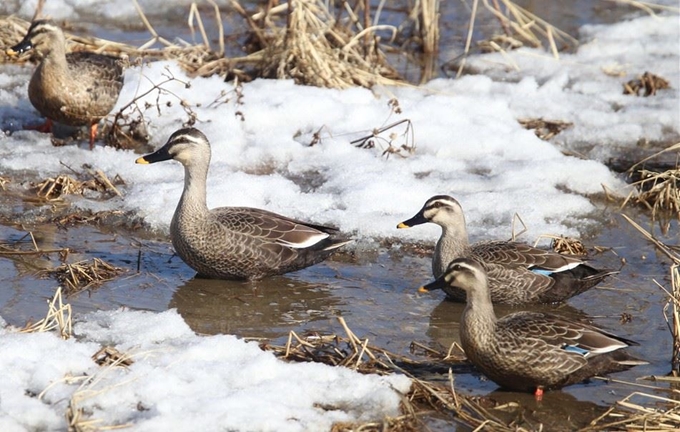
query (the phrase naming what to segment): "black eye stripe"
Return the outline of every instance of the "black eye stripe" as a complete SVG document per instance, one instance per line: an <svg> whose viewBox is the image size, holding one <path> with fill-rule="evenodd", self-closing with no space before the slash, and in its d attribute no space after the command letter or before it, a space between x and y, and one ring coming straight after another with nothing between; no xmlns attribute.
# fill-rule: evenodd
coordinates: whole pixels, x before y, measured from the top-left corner
<svg viewBox="0 0 680 432"><path fill-rule="evenodd" d="M42 28L30 33L29 36L31 40L35 39L36 37L40 35L49 33L53 33L53 31L48 29L44 29Z"/></svg>
<svg viewBox="0 0 680 432"><path fill-rule="evenodd" d="M430 203L427 207L428 210L432 209L436 209L443 208L452 207L447 203L439 201L435 201L435 202Z"/></svg>
<svg viewBox="0 0 680 432"><path fill-rule="evenodd" d="M40 20L35 22L28 28L27 34L32 37L40 34L49 33L53 33L59 30L51 21L47 20Z"/></svg>

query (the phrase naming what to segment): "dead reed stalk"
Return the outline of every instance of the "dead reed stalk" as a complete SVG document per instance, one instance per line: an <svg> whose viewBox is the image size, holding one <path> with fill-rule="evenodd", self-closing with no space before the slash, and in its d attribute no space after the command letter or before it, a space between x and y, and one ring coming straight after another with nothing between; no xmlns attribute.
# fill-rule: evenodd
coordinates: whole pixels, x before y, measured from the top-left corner
<svg viewBox="0 0 680 432"><path fill-rule="evenodd" d="M98 258L94 258L90 261L82 261L71 264L65 263L54 269L45 272L54 277L64 286L66 295L69 296L79 293L87 289L91 289L99 286L105 282L113 279L126 270L111 265Z"/></svg>
<svg viewBox="0 0 680 432"><path fill-rule="evenodd" d="M345 88L356 86L372 87L377 84L396 85L404 83L395 69L390 66L379 47L375 31L380 30L397 31L393 27L377 25L361 29L357 33L335 17L327 7L325 2L318 0L289 0L286 12L286 24L284 28L271 27L266 29L272 36L263 39L264 44L261 69L263 76L282 79L294 79L297 83L322 87ZM361 23L360 19L350 9L348 13L350 22ZM258 27L259 34L265 30Z"/></svg>
<svg viewBox="0 0 680 432"><path fill-rule="evenodd" d="M589 426L581 430L582 432L609 431L676 431L680 426L680 402L675 399L635 391L614 404L609 410L591 422Z"/></svg>
<svg viewBox="0 0 680 432"><path fill-rule="evenodd" d="M573 37L510 0L482 0L483 7L488 11L499 21L503 34L493 36L487 40L478 42L479 47L486 51L495 51L505 54L507 50L515 49L528 44L533 47L541 47L545 41L553 56L559 60L559 51L565 47L572 47L578 45L578 41ZM465 46L463 54L450 62L454 64L457 71L456 76L460 76L464 71L467 57L472 51L472 40L475 23L478 18L479 0L473 0ZM507 55L506 59L514 69L518 70L519 66Z"/></svg>
<svg viewBox="0 0 680 432"><path fill-rule="evenodd" d="M665 211L676 217L680 217L680 168L676 162L676 166L661 172L649 170L642 168L638 169L638 167L664 153L676 151L680 151L680 143L676 143L642 160L631 167L628 171L629 175L637 175L641 179L631 184L635 187L624 200L620 208L624 208L628 202L635 202L642 205L652 211L652 220L657 220Z"/></svg>
<svg viewBox="0 0 680 432"><path fill-rule="evenodd" d="M415 343L414 348L426 356L426 360L417 360L371 345L368 340L359 338L349 327L343 318L338 317L346 336L332 335L324 335L314 332L301 336L291 331L286 346L261 345L262 349L273 351L276 355L289 361L307 362L312 361L320 362L334 366L343 366L365 373L387 374L396 372L408 376L412 381L411 391L404 396L402 404L402 416L384 421L359 424L335 424L333 431L365 430L370 431L414 431L423 429L423 417L439 413L469 428L480 430L511 431L522 430L502 422L480 403L480 399L459 394L454 388L454 376L451 368L461 366L464 356L454 354L452 348L448 353L440 352ZM447 385L417 378L414 370L433 369L448 371L449 381Z"/></svg>
<svg viewBox="0 0 680 432"><path fill-rule="evenodd" d="M122 194L115 185L125 185L124 181L120 176L116 175L113 180L109 179L107 175L101 170L85 167L83 171L79 172L62 163L62 164L79 178L77 179L65 174L61 174L55 178L48 178L37 184L33 188L39 200L50 202L62 200L64 196L71 195L82 195L87 192L98 192L100 200L116 196L122 198Z"/></svg>
<svg viewBox="0 0 680 432"><path fill-rule="evenodd" d="M33 324L27 324L24 328L20 330L20 333L29 333L44 332L56 330L62 339L69 339L72 335L72 314L71 305L63 302L62 295L62 288L58 287L52 299L48 301L48 311L46 317Z"/></svg>
<svg viewBox="0 0 680 432"><path fill-rule="evenodd" d="M672 288L670 292L657 282L657 285L663 289L668 294L669 299L664 309L664 317L669 326L673 339L673 351L671 357L671 371L676 376L680 376L680 274L678 268L680 265L680 255L675 248L670 247L654 237L650 232L646 230L626 215L621 215L648 240L654 244L656 248L669 258L673 262L669 268L672 285ZM670 306L672 310L670 321L667 315L667 311Z"/></svg>
<svg viewBox="0 0 680 432"><path fill-rule="evenodd" d="M439 8L440 4L439 0L420 0L420 12L422 27L423 52L431 54L436 54L438 51L438 45L440 37L439 28Z"/></svg>

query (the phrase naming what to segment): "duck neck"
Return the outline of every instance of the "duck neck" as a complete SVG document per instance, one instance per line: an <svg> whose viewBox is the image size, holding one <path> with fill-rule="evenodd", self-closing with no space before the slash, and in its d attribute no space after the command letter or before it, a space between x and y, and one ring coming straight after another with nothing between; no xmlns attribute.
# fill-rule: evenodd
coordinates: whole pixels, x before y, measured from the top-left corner
<svg viewBox="0 0 680 432"><path fill-rule="evenodd" d="M200 165L195 165L191 166L185 166L184 188L173 219L173 225L181 224L183 220L195 220L202 217L208 213L206 198L206 186L208 167Z"/></svg>
<svg viewBox="0 0 680 432"><path fill-rule="evenodd" d="M63 33L53 33L51 36L47 50L43 51L43 62L50 65L51 69L55 68L68 69L68 64L66 58L66 54L65 39Z"/></svg>
<svg viewBox="0 0 680 432"><path fill-rule="evenodd" d="M438 277L444 274L449 263L455 259L464 255L465 249L469 246L468 237L464 222L455 226L442 226L442 234L436 245L435 254L439 259L433 260L433 276Z"/></svg>
<svg viewBox="0 0 680 432"><path fill-rule="evenodd" d="M466 328L464 333L477 344L482 345L492 345L494 340L495 330L497 320L491 300L490 293L486 285L486 281L484 281L485 288L472 290L467 291L466 306L462 315L461 321Z"/></svg>

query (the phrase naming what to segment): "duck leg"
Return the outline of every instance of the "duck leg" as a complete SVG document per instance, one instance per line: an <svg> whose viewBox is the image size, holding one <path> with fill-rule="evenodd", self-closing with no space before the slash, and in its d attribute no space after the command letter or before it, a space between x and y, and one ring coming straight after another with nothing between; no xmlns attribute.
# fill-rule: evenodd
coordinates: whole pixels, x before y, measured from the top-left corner
<svg viewBox="0 0 680 432"><path fill-rule="evenodd" d="M94 123L90 125L89 138L89 142L90 150L94 149L94 144L97 133L98 125L98 123Z"/></svg>
<svg viewBox="0 0 680 432"><path fill-rule="evenodd" d="M543 393L544 393L543 388L539 386L538 388L537 386L535 393L534 392L536 402L538 402L542 401Z"/></svg>
<svg viewBox="0 0 680 432"><path fill-rule="evenodd" d="M34 126L25 126L24 129L27 130L35 130L42 133L51 133L53 128L53 123L51 119L50 118L46 118L45 122L43 124Z"/></svg>

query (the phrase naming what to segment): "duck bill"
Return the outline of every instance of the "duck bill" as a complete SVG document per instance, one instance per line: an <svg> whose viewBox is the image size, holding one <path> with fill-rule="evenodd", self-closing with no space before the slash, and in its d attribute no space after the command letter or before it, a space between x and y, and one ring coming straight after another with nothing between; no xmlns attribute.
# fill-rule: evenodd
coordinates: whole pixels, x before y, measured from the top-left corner
<svg viewBox="0 0 680 432"><path fill-rule="evenodd" d="M435 290L441 289L445 288L446 282L444 277L441 277L428 284L421 286L418 290L418 292L422 293L426 293Z"/></svg>
<svg viewBox="0 0 680 432"><path fill-rule="evenodd" d="M414 216L413 217L398 224L397 227L399 229L409 228L418 225L423 224L428 222L428 220L424 217L422 212L420 212Z"/></svg>
<svg viewBox="0 0 680 432"><path fill-rule="evenodd" d="M17 44L11 47L6 50L6 54L9 56L16 56L21 54L34 48L30 40L26 38Z"/></svg>
<svg viewBox="0 0 680 432"><path fill-rule="evenodd" d="M155 152L141 157L135 160L137 164L150 164L168 160L173 158L168 151L166 146L164 146Z"/></svg>

